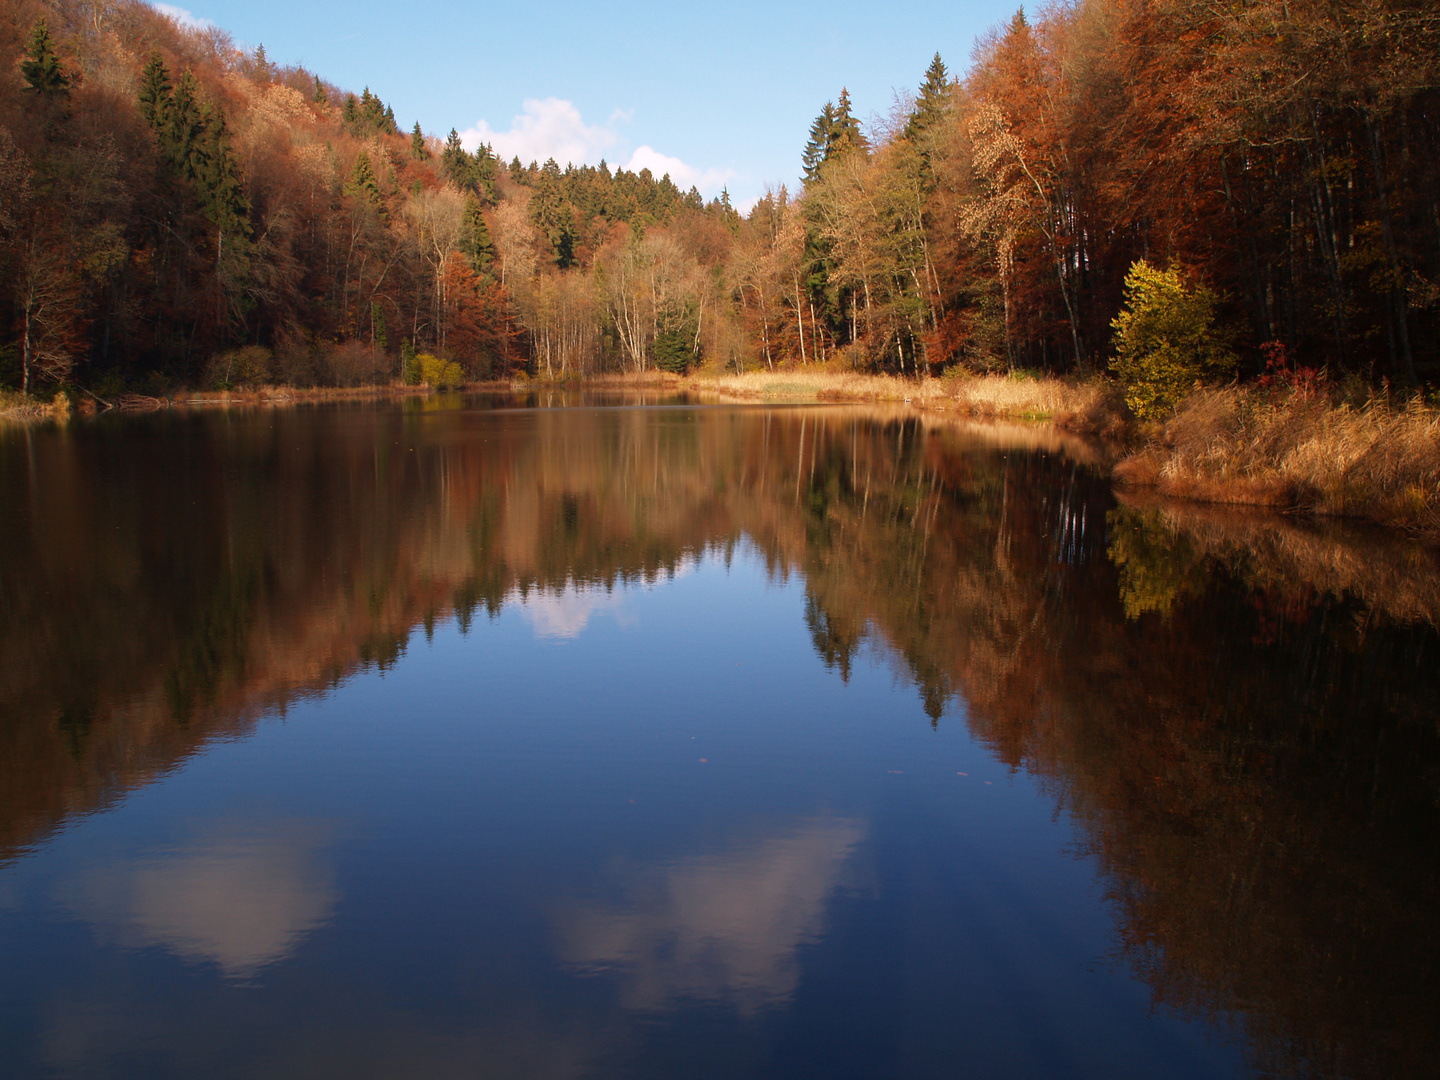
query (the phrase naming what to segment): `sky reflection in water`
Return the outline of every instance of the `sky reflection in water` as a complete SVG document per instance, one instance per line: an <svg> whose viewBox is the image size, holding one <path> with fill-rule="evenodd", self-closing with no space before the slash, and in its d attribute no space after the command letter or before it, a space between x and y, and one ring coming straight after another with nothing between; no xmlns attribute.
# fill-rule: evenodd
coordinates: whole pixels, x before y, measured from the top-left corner
<svg viewBox="0 0 1440 1080"><path fill-rule="evenodd" d="M421 413L390 407L145 421L0 441L0 495L26 511L0 526L7 562L30 570L0 580L3 806L0 816L0 1053L20 1076L939 1076L1290 1075L1425 1075L1433 1060L1434 871L1419 858L1435 835L1435 657L1432 566L1397 548L1352 558L1351 594L1316 591L1314 566L1343 567L1353 537L1240 530L1232 552L1223 526L1148 506L1118 507L1084 455L1022 433L923 427L856 410L665 409Z"/></svg>

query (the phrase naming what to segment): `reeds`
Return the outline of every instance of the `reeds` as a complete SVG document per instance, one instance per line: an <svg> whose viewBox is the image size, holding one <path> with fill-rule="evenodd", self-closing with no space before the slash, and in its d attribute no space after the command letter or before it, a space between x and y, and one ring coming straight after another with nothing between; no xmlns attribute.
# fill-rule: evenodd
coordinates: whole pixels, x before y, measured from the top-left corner
<svg viewBox="0 0 1440 1080"><path fill-rule="evenodd" d="M809 368L692 377L689 382L694 389L742 399L903 402L918 408L957 411L977 416L1046 420L1073 431L1115 435L1123 425L1123 407L1116 389L1104 381L994 375L980 376L959 375L913 380L887 375L872 375L818 366Z"/></svg>
<svg viewBox="0 0 1440 1080"><path fill-rule="evenodd" d="M1360 405L1295 394L1280 394L1231 387L1196 391L1139 450L1118 464L1114 473L1120 482L1152 487L1163 494L1211 502L1267 506L1316 514L1360 518L1403 528L1431 540L1440 540L1440 412L1416 399L1399 407L1378 396Z"/></svg>

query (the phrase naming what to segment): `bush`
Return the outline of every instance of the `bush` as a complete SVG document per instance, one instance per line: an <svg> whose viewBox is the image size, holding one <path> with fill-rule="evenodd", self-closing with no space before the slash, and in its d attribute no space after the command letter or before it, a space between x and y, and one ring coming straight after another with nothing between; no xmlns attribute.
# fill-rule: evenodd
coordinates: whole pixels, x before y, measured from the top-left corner
<svg viewBox="0 0 1440 1080"><path fill-rule="evenodd" d="M461 386L464 380L463 372L457 363L423 352L416 357L420 370L422 382L435 389L456 389Z"/></svg>
<svg viewBox="0 0 1440 1080"><path fill-rule="evenodd" d="M1124 383L1126 403L1138 418L1150 419L1172 411L1191 389L1206 378L1232 373L1237 360L1214 326L1215 293L1200 283L1188 288L1179 270L1160 271L1142 259L1132 264L1124 283L1124 308L1113 320L1115 356L1109 365Z"/></svg>
<svg viewBox="0 0 1440 1080"><path fill-rule="evenodd" d="M383 354L378 356L368 344L360 341L348 341L337 344L322 354L318 365L322 378L333 386L342 387L352 387L377 384L384 381L385 374Z"/></svg>
<svg viewBox="0 0 1440 1080"><path fill-rule="evenodd" d="M269 349L257 345L250 345L218 354L212 358L206 368L205 375L206 384L214 389L227 389L265 385L273 380L273 356Z"/></svg>

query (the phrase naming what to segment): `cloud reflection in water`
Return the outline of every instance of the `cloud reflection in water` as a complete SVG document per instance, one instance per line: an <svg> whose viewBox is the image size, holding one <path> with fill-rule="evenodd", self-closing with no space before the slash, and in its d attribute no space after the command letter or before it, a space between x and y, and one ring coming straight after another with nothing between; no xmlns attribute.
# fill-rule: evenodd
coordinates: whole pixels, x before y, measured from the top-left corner
<svg viewBox="0 0 1440 1080"><path fill-rule="evenodd" d="M60 900L80 917L94 924L103 939L128 948L159 946L190 962L214 963L230 979L244 980L291 954L305 935L328 922L338 898L333 869L323 855L328 832L322 824L304 819L263 822L223 821L206 835L172 847L91 869L62 886Z"/></svg>
<svg viewBox="0 0 1440 1080"><path fill-rule="evenodd" d="M566 914L558 927L560 959L585 973L622 971L622 1004L633 1009L656 1012L687 998L730 1002L744 1015L788 999L799 983L799 948L824 934L827 901L853 851L866 835L862 824L851 819L823 818L807 821L788 833L766 838L729 854L686 858L661 871L644 875L632 889L630 902L620 905L588 904Z"/></svg>

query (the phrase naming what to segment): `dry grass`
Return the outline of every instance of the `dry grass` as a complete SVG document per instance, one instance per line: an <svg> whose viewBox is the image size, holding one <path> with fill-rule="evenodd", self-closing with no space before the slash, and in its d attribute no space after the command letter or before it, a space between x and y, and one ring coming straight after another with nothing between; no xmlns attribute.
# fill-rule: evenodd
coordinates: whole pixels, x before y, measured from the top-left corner
<svg viewBox="0 0 1440 1080"><path fill-rule="evenodd" d="M1114 436L1123 428L1123 407L1113 386L1103 381L1001 376L952 376L915 380L885 375L868 375L820 366L807 368L720 375L696 375L686 381L694 390L740 399L900 402L922 409L957 411L971 415L1050 421L1070 430Z"/></svg>
<svg viewBox="0 0 1440 1080"><path fill-rule="evenodd" d="M1398 527L1440 541L1440 412L1417 401L1397 408L1378 398L1360 407L1290 396L1281 397L1233 388L1199 391L1135 453L1116 466L1115 475L1120 482L1153 487L1163 494L1212 502L1269 506L1318 514L1362 518Z"/></svg>
<svg viewBox="0 0 1440 1080"><path fill-rule="evenodd" d="M63 394L57 394L53 400L49 402L26 396L14 391L0 390L0 422L26 423L55 418L63 419L69 415L71 406L69 399Z"/></svg>

